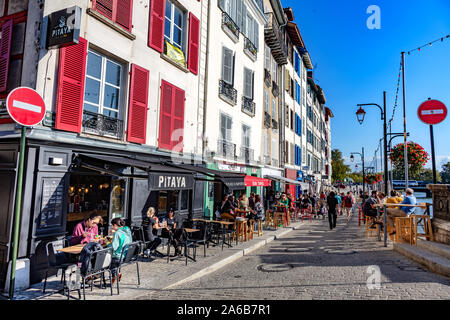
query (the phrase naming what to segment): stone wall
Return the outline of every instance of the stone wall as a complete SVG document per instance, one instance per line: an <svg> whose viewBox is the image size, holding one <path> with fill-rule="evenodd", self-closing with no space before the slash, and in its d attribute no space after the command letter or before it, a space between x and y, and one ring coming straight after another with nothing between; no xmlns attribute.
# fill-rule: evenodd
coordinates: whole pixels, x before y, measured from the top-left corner
<svg viewBox="0 0 450 320"><path fill-rule="evenodd" d="M440 184L430 184L426 187L432 191L433 205L433 215L432 224L435 241L446 244L450 244L450 212L449 208L450 196L450 185Z"/></svg>

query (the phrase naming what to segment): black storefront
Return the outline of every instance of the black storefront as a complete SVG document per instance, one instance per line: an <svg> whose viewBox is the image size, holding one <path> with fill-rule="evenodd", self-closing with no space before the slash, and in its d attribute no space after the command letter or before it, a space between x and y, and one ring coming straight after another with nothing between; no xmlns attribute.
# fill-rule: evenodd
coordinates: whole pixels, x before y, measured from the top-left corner
<svg viewBox="0 0 450 320"><path fill-rule="evenodd" d="M204 180L202 175L195 171L165 165L171 161L169 157L131 153L117 150L82 147L75 145L64 145L28 140L25 157L24 187L19 240L18 258L30 258L30 284L40 282L45 271L46 263L45 244L50 241L58 241L70 236L76 224L95 212L100 213L104 219L103 231L108 233L108 222L115 217L121 217L130 225L140 225L149 207L155 207L158 216L165 215L170 207L174 208L180 221L190 217L203 217ZM12 142L0 144L0 226L0 290L4 288L11 247L18 149L18 145Z"/></svg>

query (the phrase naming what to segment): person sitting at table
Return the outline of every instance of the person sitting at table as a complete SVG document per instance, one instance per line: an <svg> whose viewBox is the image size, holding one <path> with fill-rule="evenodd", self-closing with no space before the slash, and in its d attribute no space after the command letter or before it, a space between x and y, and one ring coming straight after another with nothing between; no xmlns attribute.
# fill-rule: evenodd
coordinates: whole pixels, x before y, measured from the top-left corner
<svg viewBox="0 0 450 320"><path fill-rule="evenodd" d="M234 195L230 195L229 198L230 201L235 208L238 208L239 206L239 204L235 196Z"/></svg>
<svg viewBox="0 0 450 320"><path fill-rule="evenodd" d="M133 243L131 231L129 227L125 226L125 221L120 218L115 218L111 220L112 230L115 232L110 232L113 234L113 238L111 244L107 246L113 248L113 253L111 265L112 273L113 277L111 282L114 283L118 276L118 281L120 281L122 274L117 272L117 268L119 265L121 257L125 257L126 253L127 252L123 252L123 256L122 254L123 248L128 244Z"/></svg>
<svg viewBox="0 0 450 320"><path fill-rule="evenodd" d="M77 224L70 239L70 246L87 243L91 241L95 241L95 239L98 234L98 224L102 223L102 219L101 215L97 213L92 213L89 218Z"/></svg>
<svg viewBox="0 0 450 320"><path fill-rule="evenodd" d="M255 198L255 204L253 212L254 214L254 219L263 221L265 220L265 216L264 207L260 195L256 195Z"/></svg>
<svg viewBox="0 0 450 320"><path fill-rule="evenodd" d="M289 205L289 201L287 197L286 193L283 192L279 201L279 205L282 206L283 206L287 209ZM281 207L280 210L282 211Z"/></svg>
<svg viewBox="0 0 450 320"><path fill-rule="evenodd" d="M155 236L153 232L158 230L162 228L159 223L159 219L155 215L155 208L150 207L147 212L147 216L143 219L142 225L144 228L145 241L150 241L146 249L149 250L150 254L159 257L163 255L157 251L157 247L161 244L161 239Z"/></svg>
<svg viewBox="0 0 450 320"><path fill-rule="evenodd" d="M236 208L231 200L230 201L231 196L225 195L223 200L222 205L220 209L220 216L221 220L223 218L234 220L235 218L234 210L236 209Z"/></svg>
<svg viewBox="0 0 450 320"><path fill-rule="evenodd" d="M390 195L391 196L387 198L386 201L387 204L395 204L400 203L404 200L403 199L396 190L391 190ZM389 207L392 208L399 208L397 207Z"/></svg>
<svg viewBox="0 0 450 320"><path fill-rule="evenodd" d="M308 195L308 194L304 193L306 194L303 194L303 198L301 202L301 209L305 210L309 209L309 208L311 205L311 201Z"/></svg>
<svg viewBox="0 0 450 320"><path fill-rule="evenodd" d="M163 232L171 235L172 240L170 244L168 245L173 245L175 249L175 255L179 255L181 252L181 250L179 250L179 244L182 243L183 239L183 230L181 229L177 229L176 227L177 225L176 220L174 214L174 209L170 208L168 212L168 217L166 221L166 227L162 230Z"/></svg>
<svg viewBox="0 0 450 320"><path fill-rule="evenodd" d="M255 206L255 193L253 192L251 192L250 197L248 199L248 205L250 209L254 210Z"/></svg>
<svg viewBox="0 0 450 320"><path fill-rule="evenodd" d="M248 210L249 204L249 202L247 198L245 193L244 193L240 196L239 203L239 209L242 210Z"/></svg>
<svg viewBox="0 0 450 320"><path fill-rule="evenodd" d="M396 233L394 221L395 217L405 217L415 212L416 207L406 207L398 206L401 208L387 208L387 215L386 217L388 226L393 230L390 234L390 235L394 235ZM406 195L404 199L400 204L416 205L417 203L416 197L412 194L414 194L414 190L408 187L405 191Z"/></svg>

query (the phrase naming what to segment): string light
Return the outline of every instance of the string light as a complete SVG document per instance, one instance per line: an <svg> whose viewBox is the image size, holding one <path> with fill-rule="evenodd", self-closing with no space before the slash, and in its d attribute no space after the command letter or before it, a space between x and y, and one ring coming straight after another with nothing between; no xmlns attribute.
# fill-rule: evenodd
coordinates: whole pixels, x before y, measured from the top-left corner
<svg viewBox="0 0 450 320"><path fill-rule="evenodd" d="M439 41L442 42L445 40L443 39L449 39L450 37L450 35L446 35L446 36L440 38L426 44L418 47L414 49L407 52L408 56L411 53L415 51L419 51L420 52L422 48L429 46L431 47L434 43L439 42Z"/></svg>

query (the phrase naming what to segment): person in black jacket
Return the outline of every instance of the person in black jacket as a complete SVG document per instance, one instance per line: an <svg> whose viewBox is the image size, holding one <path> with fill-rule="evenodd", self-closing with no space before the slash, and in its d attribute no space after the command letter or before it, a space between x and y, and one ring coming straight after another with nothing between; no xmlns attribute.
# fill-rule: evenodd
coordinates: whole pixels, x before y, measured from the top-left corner
<svg viewBox="0 0 450 320"><path fill-rule="evenodd" d="M144 228L145 241L149 241L150 242L147 247L151 254L160 257L161 255L156 249L161 243L161 239L154 235L153 231L161 228L158 219L155 215L155 209L152 207L150 207L147 212L147 217L144 218L142 225Z"/></svg>
<svg viewBox="0 0 450 320"><path fill-rule="evenodd" d="M336 218L337 220L336 206L338 205L338 201L335 196L336 194L332 191L327 198L328 214L329 219L330 229L331 230L336 227Z"/></svg>

